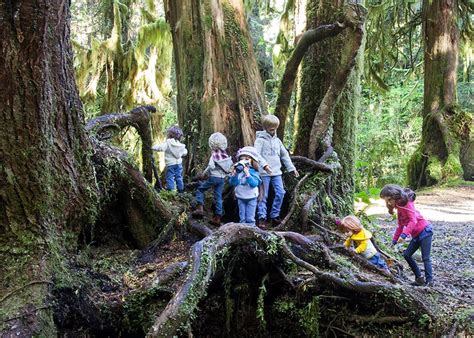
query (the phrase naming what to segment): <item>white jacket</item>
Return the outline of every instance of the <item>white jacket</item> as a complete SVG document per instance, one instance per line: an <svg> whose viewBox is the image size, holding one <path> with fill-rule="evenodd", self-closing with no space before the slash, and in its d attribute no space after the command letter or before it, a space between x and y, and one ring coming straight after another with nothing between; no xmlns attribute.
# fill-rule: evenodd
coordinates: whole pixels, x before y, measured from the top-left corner
<svg viewBox="0 0 474 338"><path fill-rule="evenodd" d="M168 139L163 143L158 145L152 146L152 150L165 153L165 165L168 166L182 163L182 157L187 155L187 150L184 144L180 142L175 139Z"/></svg>
<svg viewBox="0 0 474 338"><path fill-rule="evenodd" d="M260 156L259 160L260 170L260 176L275 176L282 175L281 167L283 161L283 164L290 173L296 169L291 160L288 152L278 137L270 135L267 131L257 131L256 135L255 146ZM272 170L272 174L270 175L262 169L268 164Z"/></svg>

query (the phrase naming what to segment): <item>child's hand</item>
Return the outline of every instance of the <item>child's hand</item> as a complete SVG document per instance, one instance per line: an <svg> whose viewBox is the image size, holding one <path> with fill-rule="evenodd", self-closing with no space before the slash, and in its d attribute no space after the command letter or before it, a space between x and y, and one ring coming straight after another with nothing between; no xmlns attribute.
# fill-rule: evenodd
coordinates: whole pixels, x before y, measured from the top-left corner
<svg viewBox="0 0 474 338"><path fill-rule="evenodd" d="M245 174L245 176L250 176L249 167L245 166L243 170Z"/></svg>
<svg viewBox="0 0 474 338"><path fill-rule="evenodd" d="M267 164L264 168L264 169L267 173L267 174L271 175L272 173L271 167L268 165Z"/></svg>
<svg viewBox="0 0 474 338"><path fill-rule="evenodd" d="M397 243L402 243L406 240L401 237L399 237L399 240L398 238Z"/></svg>
<svg viewBox="0 0 474 338"><path fill-rule="evenodd" d="M294 175L297 179L300 175L299 172L295 169L293 172Z"/></svg>

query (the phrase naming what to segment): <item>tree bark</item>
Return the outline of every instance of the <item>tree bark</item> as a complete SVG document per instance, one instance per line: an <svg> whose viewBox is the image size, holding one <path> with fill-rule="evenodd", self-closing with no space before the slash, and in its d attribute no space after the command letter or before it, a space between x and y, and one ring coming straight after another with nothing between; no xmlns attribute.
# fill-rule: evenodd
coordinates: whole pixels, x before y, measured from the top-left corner
<svg viewBox="0 0 474 338"><path fill-rule="evenodd" d="M209 135L217 130L227 135L230 153L245 145L253 144L256 130L259 126L260 116L266 113L263 86L258 69L248 31L242 0L179 0L181 1L165 1L166 15L172 31L178 91L178 121L184 130L186 143L190 149L187 161L187 172L197 164L207 163L208 149L207 144Z"/></svg>
<svg viewBox="0 0 474 338"><path fill-rule="evenodd" d="M351 60L354 50L347 41L357 41L363 32L351 29L347 29L332 39L327 39L311 46L302 61L299 94L300 99L298 103L295 144L295 154L306 156L313 159L326 158L330 155L339 162L341 167L331 179L333 193L342 198L336 206L335 211L343 213L350 212L352 203L354 155L356 115L360 93L360 66L363 55L359 52L355 60ZM358 27L364 18L364 10L360 5L350 4L344 8L344 1L308 1L307 10L307 30L337 21L339 13L343 10L346 18L350 18L353 27ZM323 123L325 128L317 134L312 133L312 125ZM335 77L338 73L346 76L338 76L339 81L330 88L331 84L335 82ZM352 61L355 67L349 67L349 74L344 69L347 65L351 66ZM332 147L335 152L326 151ZM309 153L311 143L313 145Z"/></svg>
<svg viewBox="0 0 474 338"><path fill-rule="evenodd" d="M423 33L425 45L424 50L424 94L422 140L417 150L410 160L408 171L409 185L414 188L432 185L454 176L462 175L461 159L465 169L473 173L473 157L461 154L461 148L469 149L472 120L456 107L456 74L458 62L458 51L459 33L456 21L458 5L457 0L426 0L423 4ZM473 179L468 174L466 178Z"/></svg>
<svg viewBox="0 0 474 338"><path fill-rule="evenodd" d="M90 221L93 216L90 210L97 196L97 187L90 158L91 146L84 132L82 107L76 87L72 67L72 53L69 41L69 6L65 1L52 0L47 2L15 1L3 1L0 5L0 40L2 52L0 58L0 170L0 222L2 294L9 292L16 286L24 286L21 291L15 292L1 303L0 330L8 335L54 335L54 329L47 300L47 292L52 273L56 273L58 282L62 282L65 276L60 274L65 268L62 261L63 249L75 247L75 232L71 231ZM20 318L10 321L6 320L19 312Z"/></svg>

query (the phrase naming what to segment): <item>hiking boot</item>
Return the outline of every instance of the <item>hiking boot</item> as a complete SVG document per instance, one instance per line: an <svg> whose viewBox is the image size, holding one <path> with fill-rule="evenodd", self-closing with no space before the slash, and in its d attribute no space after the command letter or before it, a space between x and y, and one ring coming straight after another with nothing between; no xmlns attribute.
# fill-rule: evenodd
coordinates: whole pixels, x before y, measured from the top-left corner
<svg viewBox="0 0 474 338"><path fill-rule="evenodd" d="M192 216L195 218L202 218L204 216L204 212L203 205L199 204L198 204L195 210L192 212Z"/></svg>
<svg viewBox="0 0 474 338"><path fill-rule="evenodd" d="M268 229L269 224L268 223L266 219L259 219L257 223L257 225L260 229L264 230Z"/></svg>
<svg viewBox="0 0 474 338"><path fill-rule="evenodd" d="M410 283L410 285L415 286L424 286L425 284L425 282L424 277L416 277L415 282Z"/></svg>
<svg viewBox="0 0 474 338"><path fill-rule="evenodd" d="M211 225L218 226L218 227L221 226L221 217L220 215L216 215L210 220L209 221L209 222Z"/></svg>
<svg viewBox="0 0 474 338"><path fill-rule="evenodd" d="M283 221L278 217L274 218L272 218L271 223L272 227L274 227L280 225L280 223Z"/></svg>

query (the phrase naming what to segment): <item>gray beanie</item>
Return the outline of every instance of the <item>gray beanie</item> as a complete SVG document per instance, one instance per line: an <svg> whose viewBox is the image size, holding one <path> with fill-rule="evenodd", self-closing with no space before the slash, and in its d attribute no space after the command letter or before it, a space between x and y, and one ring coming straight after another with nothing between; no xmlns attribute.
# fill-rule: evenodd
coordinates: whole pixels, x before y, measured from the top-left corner
<svg viewBox="0 0 474 338"><path fill-rule="evenodd" d="M227 140L225 136L221 133L219 132L218 132L211 134L208 141L209 143L209 147L213 150L220 149L224 151L227 149Z"/></svg>
<svg viewBox="0 0 474 338"><path fill-rule="evenodd" d="M240 158L240 156L245 155L249 156L257 162L259 162L259 156L258 152L256 148L251 146L246 146L242 148L237 152L237 158Z"/></svg>

